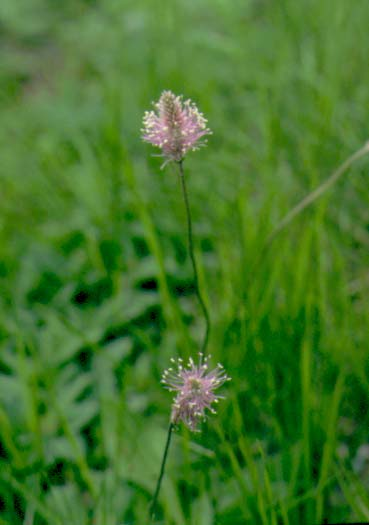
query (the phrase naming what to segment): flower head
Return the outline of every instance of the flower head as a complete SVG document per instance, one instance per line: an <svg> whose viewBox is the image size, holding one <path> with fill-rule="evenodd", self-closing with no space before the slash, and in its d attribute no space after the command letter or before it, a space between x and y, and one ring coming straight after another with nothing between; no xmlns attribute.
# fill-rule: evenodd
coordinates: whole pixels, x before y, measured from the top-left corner
<svg viewBox="0 0 369 525"><path fill-rule="evenodd" d="M200 352L198 364L195 364L191 357L185 367L181 358L177 360L170 360L176 365L176 369L170 368L164 371L161 382L170 390L177 393L172 406L171 422L175 424L181 420L193 431L197 431L200 421L206 419L205 410L207 409L212 413L217 413L212 405L217 403L223 396L215 395L213 391L230 379L225 372L222 365L218 364L214 370L208 372L208 360L210 356L204 357Z"/></svg>
<svg viewBox="0 0 369 525"><path fill-rule="evenodd" d="M212 133L206 126L206 120L191 100L183 101L183 96L176 96L170 91L164 91L161 96L158 102L153 105L157 111L146 111L144 115L143 122L142 136L143 140L161 148L163 156L166 158L166 162L173 161L180 162L189 150L195 151L199 146L204 145L207 141L199 142L199 139L205 135Z"/></svg>

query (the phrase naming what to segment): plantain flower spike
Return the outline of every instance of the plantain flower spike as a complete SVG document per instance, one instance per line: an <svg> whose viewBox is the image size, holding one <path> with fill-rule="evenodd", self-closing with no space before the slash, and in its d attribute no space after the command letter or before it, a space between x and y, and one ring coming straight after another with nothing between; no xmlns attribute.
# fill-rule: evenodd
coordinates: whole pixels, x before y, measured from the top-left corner
<svg viewBox="0 0 369 525"><path fill-rule="evenodd" d="M170 161L181 162L189 151L194 151L206 144L206 140L199 140L203 137L212 133L206 126L207 121L194 103L190 100L183 101L183 97L174 95L171 91L163 91L159 101L153 104L156 111L146 111L144 115L143 122L142 136L143 140L161 149L165 161L162 167Z"/></svg>
<svg viewBox="0 0 369 525"><path fill-rule="evenodd" d="M172 406L171 421L174 425L181 421L193 431L199 431L199 425L202 420L206 419L206 409L215 414L216 412L213 405L218 403L219 399L224 398L214 393L214 391L226 382L230 380L220 363L211 371L208 370L208 361L210 356L205 357L200 352L198 364L196 364L191 357L188 362L184 367L182 359L175 360L171 360L175 366L175 370L171 367L164 371L161 382L169 390L176 393Z"/></svg>

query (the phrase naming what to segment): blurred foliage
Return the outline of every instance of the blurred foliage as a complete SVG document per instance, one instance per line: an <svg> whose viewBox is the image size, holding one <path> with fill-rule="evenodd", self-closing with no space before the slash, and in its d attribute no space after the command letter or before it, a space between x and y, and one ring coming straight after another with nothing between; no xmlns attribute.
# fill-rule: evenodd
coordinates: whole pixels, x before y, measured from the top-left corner
<svg viewBox="0 0 369 525"><path fill-rule="evenodd" d="M232 380L217 416L204 425L202 434L192 435L182 428L176 433L161 496L161 523L180 525L288 524L369 520L368 473L369 384L368 371L369 213L368 160L361 161L321 200L305 212L278 237L256 270L253 266L268 234L285 213L368 139L368 42L369 6L367 1L289 0L196 0L64 0L1 0L0 9L1 214L0 221L0 525L116 525L145 523L159 468L170 407L170 397L159 385L160 374L171 356L196 353L204 326L196 301L190 261L187 256L184 210L174 166L160 172L160 161L140 138L141 117L165 88L195 99L214 133L207 148L185 160L202 285L212 317L211 354L224 364Z"/></svg>

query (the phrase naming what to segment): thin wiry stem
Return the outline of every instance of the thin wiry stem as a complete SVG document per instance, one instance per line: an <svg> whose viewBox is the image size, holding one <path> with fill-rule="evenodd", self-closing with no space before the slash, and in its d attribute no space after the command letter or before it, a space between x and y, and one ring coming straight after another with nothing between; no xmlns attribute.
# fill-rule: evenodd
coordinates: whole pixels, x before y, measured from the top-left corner
<svg viewBox="0 0 369 525"><path fill-rule="evenodd" d="M201 350L204 356L205 355L210 333L210 317L204 301L200 291L197 267L194 251L193 235L192 230L192 222L191 213L183 166L183 162L182 160L178 162L179 170L179 176L186 210L188 243L189 252L192 263L195 283L195 289L197 297L205 319L205 333Z"/></svg>
<svg viewBox="0 0 369 525"><path fill-rule="evenodd" d="M160 471L154 495L149 510L151 520L154 520L155 516L155 509L159 494L163 477L165 472L165 467L168 455L173 429L174 431L174 424L170 423L168 430L167 438L160 469Z"/></svg>
<svg viewBox="0 0 369 525"><path fill-rule="evenodd" d="M185 205L187 222L188 247L193 269L195 284L195 289L205 320L206 325L204 338L201 349L203 355L205 355L210 333L210 318L204 301L200 291L197 267L194 251L193 235L192 230L192 220L186 183L183 168L183 162L179 160L178 165L182 191ZM165 472L165 468L171 441L172 434L174 429L175 424L171 422L169 426L166 443L161 464L160 471L154 495L149 510L151 520L154 520L155 516L155 509L160 491L163 477Z"/></svg>

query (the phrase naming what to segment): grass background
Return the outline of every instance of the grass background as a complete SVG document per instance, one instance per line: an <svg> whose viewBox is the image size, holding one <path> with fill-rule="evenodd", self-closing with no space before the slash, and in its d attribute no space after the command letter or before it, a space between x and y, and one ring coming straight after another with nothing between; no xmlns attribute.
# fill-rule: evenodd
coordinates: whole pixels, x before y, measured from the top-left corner
<svg viewBox="0 0 369 525"><path fill-rule="evenodd" d="M204 326L196 300L186 244L185 215L175 168L160 169L160 159L151 156L154 149L140 142L141 115L165 88L192 98L208 118L213 134L206 149L189 156L185 164L193 216L201 284L213 322L210 346L215 361L222 361L232 379L217 416L210 419L198 436L181 428L174 437L161 497L158 521L170 525L308 524L369 520L369 401L368 320L369 215L368 158L357 162L331 191L298 217L277 238L256 267L264 242L281 217L368 139L369 77L369 2L340 0L195 0L66 0L58 5L50 0L1 0L0 11L1 212L0 217L0 525L122 525L147 523L147 512L161 461L170 407L170 395L159 386L160 375L171 357L196 353Z"/></svg>

